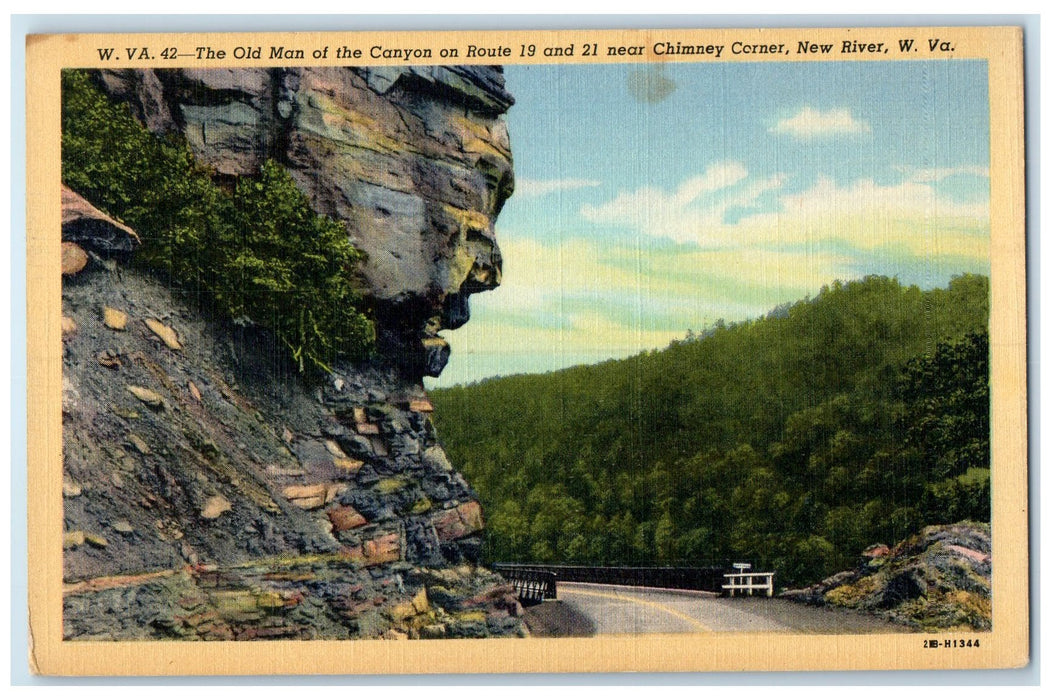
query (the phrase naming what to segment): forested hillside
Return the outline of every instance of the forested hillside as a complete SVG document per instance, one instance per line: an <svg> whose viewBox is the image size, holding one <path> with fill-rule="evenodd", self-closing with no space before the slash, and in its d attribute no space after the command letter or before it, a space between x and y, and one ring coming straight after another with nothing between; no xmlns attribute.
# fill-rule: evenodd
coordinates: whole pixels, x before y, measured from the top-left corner
<svg viewBox="0 0 1051 700"><path fill-rule="evenodd" d="M814 298L775 309L764 318L737 324L720 324L662 349L626 359L545 374L506 377L432 393L439 434L450 456L479 492L488 517L488 560L609 564L700 564L747 560L778 570L782 584L808 583L853 564L859 552L873 542L896 542L927 524L989 519L988 279L967 274L954 279L946 289L923 291L880 276L826 287Z"/></svg>

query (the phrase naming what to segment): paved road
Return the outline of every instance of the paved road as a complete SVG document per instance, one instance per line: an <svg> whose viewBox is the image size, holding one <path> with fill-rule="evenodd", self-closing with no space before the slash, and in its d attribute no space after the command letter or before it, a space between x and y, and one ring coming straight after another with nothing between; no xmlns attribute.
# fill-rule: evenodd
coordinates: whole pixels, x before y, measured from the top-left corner
<svg viewBox="0 0 1051 700"><path fill-rule="evenodd" d="M908 632L908 628L893 625L871 616L852 612L812 607L774 598L721 598L714 594L633 587L558 582L558 599L593 621L596 634L695 633L740 632L794 633L805 632L829 634L846 633Z"/></svg>

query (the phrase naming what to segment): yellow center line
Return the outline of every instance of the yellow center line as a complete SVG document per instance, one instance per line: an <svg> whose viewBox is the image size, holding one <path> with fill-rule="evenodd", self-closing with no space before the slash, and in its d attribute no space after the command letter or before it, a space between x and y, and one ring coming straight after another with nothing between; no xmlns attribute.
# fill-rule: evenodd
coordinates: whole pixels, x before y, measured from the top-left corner
<svg viewBox="0 0 1051 700"><path fill-rule="evenodd" d="M567 587L567 592L578 595L604 598L625 601L648 606L654 608L690 623L697 627L700 631L709 632L713 631L694 618L665 605L621 594L593 592Z"/></svg>

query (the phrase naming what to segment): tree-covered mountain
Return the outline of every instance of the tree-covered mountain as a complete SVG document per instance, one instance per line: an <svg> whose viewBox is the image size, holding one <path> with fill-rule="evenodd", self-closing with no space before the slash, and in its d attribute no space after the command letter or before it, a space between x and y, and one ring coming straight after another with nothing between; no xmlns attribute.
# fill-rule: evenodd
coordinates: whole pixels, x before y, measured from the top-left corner
<svg viewBox="0 0 1051 700"><path fill-rule="evenodd" d="M447 451L480 494L488 519L487 555L490 560L611 564L700 564L747 560L777 569L784 584L811 582L854 563L857 553L873 542L897 542L926 524L989 519L989 469L988 278L966 274L953 279L948 288L925 291L880 276L826 287L814 298L778 308L763 318L736 324L721 323L666 348L629 358L539 375L513 376L432 392L437 426Z"/></svg>

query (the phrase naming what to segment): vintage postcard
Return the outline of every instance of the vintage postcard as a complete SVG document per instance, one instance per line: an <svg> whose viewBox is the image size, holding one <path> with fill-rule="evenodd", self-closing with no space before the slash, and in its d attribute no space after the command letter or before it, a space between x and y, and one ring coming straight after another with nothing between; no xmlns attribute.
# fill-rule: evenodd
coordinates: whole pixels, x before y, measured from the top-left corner
<svg viewBox="0 0 1051 700"><path fill-rule="evenodd" d="M27 40L30 570L31 668L42 675L965 669L1023 667L1029 660L1025 234L1022 33L1018 27L493 32L42 35Z"/></svg>

